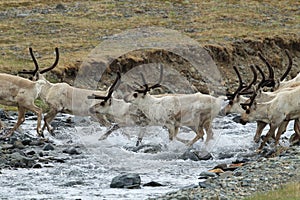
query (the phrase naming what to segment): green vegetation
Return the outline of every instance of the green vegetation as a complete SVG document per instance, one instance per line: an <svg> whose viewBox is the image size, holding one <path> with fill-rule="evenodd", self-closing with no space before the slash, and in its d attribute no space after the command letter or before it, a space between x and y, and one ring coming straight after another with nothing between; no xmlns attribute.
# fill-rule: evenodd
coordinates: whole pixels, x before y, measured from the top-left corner
<svg viewBox="0 0 300 200"><path fill-rule="evenodd" d="M248 198L243 199L246 200L299 200L300 198L300 182L295 182L297 183L291 183L284 185L279 189L277 190L271 191L264 193L259 193L252 196Z"/></svg>

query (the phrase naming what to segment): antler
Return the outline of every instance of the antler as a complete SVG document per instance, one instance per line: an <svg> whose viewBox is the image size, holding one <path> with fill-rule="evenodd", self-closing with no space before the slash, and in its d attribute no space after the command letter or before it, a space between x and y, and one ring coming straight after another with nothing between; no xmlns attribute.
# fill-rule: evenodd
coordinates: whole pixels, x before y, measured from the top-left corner
<svg viewBox="0 0 300 200"><path fill-rule="evenodd" d="M119 71L117 72L117 76L115 80L109 89L107 94L108 95L104 96L93 94L87 97L89 99L100 99L105 101L103 102L105 102L111 98L113 91L117 89L120 84L121 75Z"/></svg>
<svg viewBox="0 0 300 200"><path fill-rule="evenodd" d="M275 83L274 72L273 68L264 56L259 52L258 51L258 55L262 61L266 64L267 67L269 72L269 76L267 80L264 82L262 86L273 87L275 86Z"/></svg>
<svg viewBox="0 0 300 200"><path fill-rule="evenodd" d="M143 85L144 89L135 89L136 92L145 94L152 89L159 87L161 87L161 83L163 78L163 67L164 66L160 65L160 77L158 83L155 84L151 86L149 86L143 74L141 73L140 73L143 83Z"/></svg>
<svg viewBox="0 0 300 200"><path fill-rule="evenodd" d="M236 66L233 66L233 68L238 77L239 83L239 85L236 91L232 94L227 94L225 95L229 98L227 99L233 99L238 95L240 91L247 87L243 82L240 74Z"/></svg>
<svg viewBox="0 0 300 200"><path fill-rule="evenodd" d="M40 74L42 74L51 70L57 66L59 59L59 52L57 46L55 49L56 58L55 61L51 67L47 68L44 69L40 71Z"/></svg>
<svg viewBox="0 0 300 200"><path fill-rule="evenodd" d="M38 64L34 56L33 51L31 47L29 47L29 51L32 58L35 66L35 70L27 70L19 71L18 74L30 74L34 76L37 72L38 72L39 68Z"/></svg>
<svg viewBox="0 0 300 200"><path fill-rule="evenodd" d="M250 102L248 103L242 103L240 104L244 110L246 110L251 107L254 102L255 99L257 95L257 90L260 89L265 81L265 76L262 70L259 66L255 65L256 68L260 73L262 77L262 79L260 83L258 85L256 90L252 96L250 98Z"/></svg>
<svg viewBox="0 0 300 200"><path fill-rule="evenodd" d="M292 58L288 50L286 49L285 48L285 52L288 57L289 61L289 63L287 69L280 79L280 81L283 81L286 77L290 71L292 67L293 62L292 59Z"/></svg>
<svg viewBox="0 0 300 200"><path fill-rule="evenodd" d="M245 88L240 91L239 94L243 94L243 95L247 94L251 94L254 92L252 91L246 91L249 90L252 86L252 85L256 83L257 79L257 75L254 65L250 65L251 70L253 74L253 79L251 83Z"/></svg>
<svg viewBox="0 0 300 200"><path fill-rule="evenodd" d="M24 70L17 73L20 74L30 74L34 76L35 76L39 69L39 66L37 61L33 53L33 51L31 47L29 47L29 51L35 66L35 70ZM55 49L56 54L56 58L54 63L51 67L43 69L38 73L42 74L51 70L57 66L59 59L59 52L57 46Z"/></svg>

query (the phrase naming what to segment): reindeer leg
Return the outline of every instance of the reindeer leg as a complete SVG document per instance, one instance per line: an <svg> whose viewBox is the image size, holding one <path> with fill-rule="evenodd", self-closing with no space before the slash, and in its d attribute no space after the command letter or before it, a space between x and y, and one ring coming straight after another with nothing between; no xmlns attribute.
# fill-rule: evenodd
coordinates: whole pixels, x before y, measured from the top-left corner
<svg viewBox="0 0 300 200"><path fill-rule="evenodd" d="M0 121L0 130L2 130L4 125L3 124L1 120Z"/></svg>
<svg viewBox="0 0 300 200"><path fill-rule="evenodd" d="M139 146L140 145L145 134L145 126L144 128L143 126L142 131L139 132L138 139L136 143L136 146Z"/></svg>
<svg viewBox="0 0 300 200"><path fill-rule="evenodd" d="M42 109L33 104L32 105L26 106L26 110L27 109L34 112L35 114L36 112L37 118L37 128L36 128L38 136L40 136L44 137L41 127L42 115Z"/></svg>
<svg viewBox="0 0 300 200"><path fill-rule="evenodd" d="M117 124L114 124L110 127L108 128L110 129L97 140L105 140L110 134L116 130L117 130L121 127Z"/></svg>
<svg viewBox="0 0 300 200"><path fill-rule="evenodd" d="M297 143L300 139L300 122L298 117L296 120L295 118L294 127L295 134L293 134L289 140L291 144Z"/></svg>
<svg viewBox="0 0 300 200"><path fill-rule="evenodd" d="M179 126L175 126L174 130L173 139L175 138L177 140L183 143L187 143L189 141L187 140L182 139L177 136L179 131Z"/></svg>
<svg viewBox="0 0 300 200"><path fill-rule="evenodd" d="M286 120L282 122L279 127L277 131L277 133L275 137L275 146L278 145L279 141L280 138L283 133L285 132L289 122L289 120Z"/></svg>
<svg viewBox="0 0 300 200"><path fill-rule="evenodd" d="M203 128L199 128L199 129L196 135L191 141L187 143L187 146L191 146L200 139L203 138L204 134Z"/></svg>
<svg viewBox="0 0 300 200"><path fill-rule="evenodd" d="M173 141L173 139L177 137L178 130L178 126L171 125L167 124L168 125L164 125L167 127L169 134L169 140L172 141Z"/></svg>
<svg viewBox="0 0 300 200"><path fill-rule="evenodd" d="M25 121L25 111L26 111L25 107L21 106L19 106L18 109L18 118L16 123L13 128L8 131L8 133L3 136L3 138L7 138L13 135L14 131L18 129L21 124Z"/></svg>
<svg viewBox="0 0 300 200"><path fill-rule="evenodd" d="M263 130L266 126L268 124L260 121L257 121L257 126L256 133L254 137L254 140L257 144L259 141Z"/></svg>
<svg viewBox="0 0 300 200"><path fill-rule="evenodd" d="M271 124L270 127L270 128L267 134L266 135L266 136L260 146L257 150L257 152L260 152L266 143L273 134L274 136L275 131L277 127L278 126L275 126Z"/></svg>
<svg viewBox="0 0 300 200"><path fill-rule="evenodd" d="M48 132L49 132L53 137L54 135L53 131L54 132L53 128L50 124L51 122L55 117L57 113L58 113L56 109L51 108L49 112L44 116L44 124L42 128L42 130L43 132L46 127L47 127Z"/></svg>
<svg viewBox="0 0 300 200"><path fill-rule="evenodd" d="M204 128L206 132L207 136L205 143L206 144L208 144L209 141L213 139L213 133L210 121L209 121L204 124Z"/></svg>

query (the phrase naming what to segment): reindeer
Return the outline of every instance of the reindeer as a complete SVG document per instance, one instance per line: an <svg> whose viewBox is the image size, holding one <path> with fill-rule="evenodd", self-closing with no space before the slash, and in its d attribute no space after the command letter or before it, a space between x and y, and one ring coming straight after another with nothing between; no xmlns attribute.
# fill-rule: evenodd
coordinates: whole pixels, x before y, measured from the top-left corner
<svg viewBox="0 0 300 200"><path fill-rule="evenodd" d="M141 74L143 85L143 89L136 89L124 98L125 101L136 105L145 115L150 121L151 125L158 125L167 127L169 134L169 139L172 140L175 138L180 141L185 143L189 146L191 146L197 141L205 135L203 129L205 129L207 136L206 143L213 138L212 125L212 121L218 114L221 109L221 104L225 97L216 98L212 96L199 93L191 94L180 94L157 97L148 93L150 90L161 86L160 84L162 80L163 70L161 66L161 74L158 83L151 86L149 86L145 79L143 74ZM189 142L178 137L177 136L180 126L187 126L196 132L196 136Z"/></svg>
<svg viewBox="0 0 300 200"><path fill-rule="evenodd" d="M101 119L103 115L106 116L114 121L114 124L111 125L108 131L99 138L99 140L103 140L107 138L112 132L122 127L132 126L137 125L143 126L149 125L149 119L140 111L136 105L126 102L122 99L119 99L112 96L113 93L117 88L120 84L121 80L121 76L120 72L117 72L117 78L110 88L106 96L103 96L94 94L87 97L90 99L97 99L102 101L94 105L90 108L90 112L97 115ZM141 142L143 137L143 133L141 132L138 137L136 144L137 147Z"/></svg>
<svg viewBox="0 0 300 200"><path fill-rule="evenodd" d="M288 90L284 90L277 93L274 98L270 100L265 102L257 101L261 97L257 93L254 98L252 96L251 102L246 105L246 112L243 113L241 117L241 122L246 123L250 121L254 121L259 120L264 122L270 125L270 128L265 138L258 149L258 151L262 150L266 142L268 141L269 137L275 134L275 130L279 127L276 137L275 145L277 145L280 137L282 133L280 126L281 124L293 119L298 120L300 116L300 101L298 97L300 90L300 86L296 86L292 89ZM296 133L300 138L299 131L299 127L296 128ZM298 121L295 125L298 126ZM255 97L257 98L255 102Z"/></svg>
<svg viewBox="0 0 300 200"><path fill-rule="evenodd" d="M25 111L29 110L37 114L38 118L37 123L37 132L39 136L43 136L42 129L40 128L41 124L42 116L42 110L34 104L34 100L45 95L47 88L48 83L47 83L46 79L38 79L38 75L37 71L31 72L32 73L36 75L32 79L33 81L25 79L21 77L0 73L0 103L4 105L18 106L18 117L17 122L12 129L11 128L4 137L10 137L13 133L25 120ZM53 65L49 69L45 69L48 71L52 69L57 65L58 61L58 49L56 48L57 57ZM25 71L22 72L25 74L30 74L30 72ZM30 50L30 54L33 55L31 47ZM42 70L41 73L47 72Z"/></svg>
<svg viewBox="0 0 300 200"><path fill-rule="evenodd" d="M42 110L33 103L38 97L42 95L42 92L47 84L44 80L40 80L35 82L24 78L8 74L0 73L0 104L8 106L14 106L18 107L18 118L16 123L13 128L8 131L3 138L10 137L13 133L25 120L25 110L29 110L37 114L37 127L36 129L39 136L42 136L41 124L42 116Z"/></svg>
<svg viewBox="0 0 300 200"><path fill-rule="evenodd" d="M257 88L267 87L271 87L271 91L272 89L276 93L262 92L260 100L266 101L272 99L277 92L285 90L289 90L297 85L297 77L287 82L283 81L288 74L291 69L292 65L292 59L287 49L285 52L288 56L289 62L287 69L280 79L276 81L274 77L274 73L273 69L269 63L264 56L260 53L258 53L261 60L265 63L268 68L269 73L269 77L265 79L265 76L261 69L257 66L255 66L260 73L262 77L262 81L260 83ZM250 94L254 92L244 92L251 88L252 85L256 82L257 76L254 66L250 66L252 71L254 75L253 81L246 88L242 88L242 80L236 67L234 67L235 72L236 72L239 79L239 86L237 90L236 90L234 94L228 94L229 103L224 109L225 113L227 114L235 112L242 114L244 111L240 105L240 104L249 103L250 99L241 94ZM263 130L267 124L261 121L257 121L257 126L256 133L254 137L254 142L258 143ZM285 122L286 123L282 123L279 130L285 131L286 127L289 124ZM294 128L296 130L298 126L297 123ZM296 119L296 123L299 122ZM299 78L300 80L300 75ZM275 140L275 136L274 137Z"/></svg>
<svg viewBox="0 0 300 200"><path fill-rule="evenodd" d="M30 53L32 58L35 65L35 70L29 71L23 71L19 73L32 75L32 80L42 80L46 82L43 93L40 97L43 101L49 105L50 109L44 117L44 124L42 128L42 132L47 126L47 131L53 135L53 129L50 124L53 119L55 118L56 114L60 112L73 114L79 116L94 116L89 111L89 107L94 104L94 100L89 100L87 97L93 94L101 95L105 95L107 91L100 91L84 89L73 87L66 83L51 83L44 78L43 74L53 69L57 65L59 57L58 48L55 49L56 53L56 58L55 62L51 67L43 69L44 70L39 70L39 65L35 58L31 48L30 49ZM107 119L103 119L102 123L106 123Z"/></svg>
<svg viewBox="0 0 300 200"><path fill-rule="evenodd" d="M89 110L89 107L94 104L94 100L89 100L87 97L93 94L101 95L105 95L107 91L100 91L84 89L73 87L66 83L51 83L45 79L45 78L42 74L49 71L55 67L55 66L39 71L39 67L34 55L31 50L30 50L33 61L35 65L35 70L22 72L20 73L25 73L30 74L34 77L45 80L47 84L43 93L41 99L49 105L50 109L44 117L44 125L42 128L43 131L47 126L47 131L53 135L53 129L50 124L51 122L59 112L72 114L78 116L92 116L92 114ZM56 60L58 63L58 50L56 47ZM106 121L105 119L102 121Z"/></svg>

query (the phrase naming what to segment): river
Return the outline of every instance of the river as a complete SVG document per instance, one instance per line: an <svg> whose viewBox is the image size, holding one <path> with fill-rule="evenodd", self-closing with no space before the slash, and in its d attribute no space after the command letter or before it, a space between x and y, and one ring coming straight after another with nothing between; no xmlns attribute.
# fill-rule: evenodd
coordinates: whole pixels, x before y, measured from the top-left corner
<svg viewBox="0 0 300 200"><path fill-rule="evenodd" d="M0 199L7 199L146 199L150 197L156 197L162 194L198 184L198 177L201 172L212 168L218 164L231 162L243 154L253 152L257 146L253 141L256 126L254 122L243 126L232 121L233 116L219 117L215 119L213 124L214 138L206 147L201 140L194 144L194 148L198 150L206 149L213 155L213 159L204 161L183 160L179 158L188 148L178 141L169 142L167 131L160 127L148 127L144 130L137 127L130 127L117 130L105 140L98 141L99 136L104 133L106 128L86 118L79 118L68 115L60 115L58 119L63 120L67 118L72 118L73 126L57 126L55 138L47 134L45 135L54 141L55 147L59 150L69 146L79 146L82 154L70 156L62 153L62 157L66 159L66 163L58 163L46 165L39 169L21 169L13 170L5 169L1 170L1 187ZM151 187L143 186L139 189L114 189L109 187L112 178L124 172L129 173L138 173L141 177L142 184L155 181L165 185L161 187ZM127 148L134 147L139 130L147 133L143 140L143 144L151 144L160 145L162 151L155 153L133 152ZM35 120L26 120L22 128L34 135ZM180 131L179 137L192 138L194 133L185 128ZM292 134L292 122L288 129L287 134ZM219 155L231 155L224 159ZM130 134L129 138L123 133Z"/></svg>

